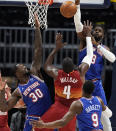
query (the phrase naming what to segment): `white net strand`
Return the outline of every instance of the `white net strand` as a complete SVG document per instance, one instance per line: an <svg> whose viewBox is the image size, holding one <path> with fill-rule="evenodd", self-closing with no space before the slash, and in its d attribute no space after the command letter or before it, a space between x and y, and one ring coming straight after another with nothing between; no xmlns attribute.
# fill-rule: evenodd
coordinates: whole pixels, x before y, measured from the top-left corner
<svg viewBox="0 0 116 131"><path fill-rule="evenodd" d="M30 23L31 27L35 27L34 13L35 13L39 16L38 17L40 24L40 26L43 30L44 28L47 29L47 12L49 4L41 4L43 3L39 4L38 5L38 0L37 2L33 2L29 0L28 0L25 2L28 8L29 14L29 18L28 23L29 25Z"/></svg>

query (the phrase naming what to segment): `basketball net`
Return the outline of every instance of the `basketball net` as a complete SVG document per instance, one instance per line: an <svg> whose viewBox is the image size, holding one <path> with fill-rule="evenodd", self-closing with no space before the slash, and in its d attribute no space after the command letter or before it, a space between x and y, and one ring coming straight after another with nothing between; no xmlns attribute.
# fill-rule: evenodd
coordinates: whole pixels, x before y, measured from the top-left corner
<svg viewBox="0 0 116 131"><path fill-rule="evenodd" d="M31 27L35 27L35 22L34 13L36 13L38 17L40 24L40 26L43 30L44 28L47 29L47 16L48 6L53 3L53 0L38 0L40 1L36 0L26 0L25 2L28 8L29 13L29 17L28 24L32 25L31 26Z"/></svg>

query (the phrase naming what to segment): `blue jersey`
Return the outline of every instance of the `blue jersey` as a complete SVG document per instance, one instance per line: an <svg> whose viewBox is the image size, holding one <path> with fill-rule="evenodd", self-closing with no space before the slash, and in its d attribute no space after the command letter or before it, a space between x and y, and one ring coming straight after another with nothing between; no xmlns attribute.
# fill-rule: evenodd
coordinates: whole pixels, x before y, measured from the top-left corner
<svg viewBox="0 0 116 131"><path fill-rule="evenodd" d="M93 48L93 56L92 63L90 67L85 76L86 80L91 80L97 78L97 79L101 79L101 75L103 66L103 57L100 52L99 52L95 46ZM86 53L86 48L83 49L83 50L79 52L79 63L80 65L83 59L86 55L87 51Z"/></svg>
<svg viewBox="0 0 116 131"><path fill-rule="evenodd" d="M33 115L36 116L41 116L47 111L50 106L52 102L51 103L51 99L48 88L44 82L45 81L43 81L37 77L33 75L30 75L30 77L28 83L23 85L19 84L18 87L22 95L24 103L26 104L27 108L27 116Z"/></svg>
<svg viewBox="0 0 116 131"><path fill-rule="evenodd" d="M92 131L94 129L103 129L101 122L102 104L101 106L101 104L97 97L94 97L94 96L90 99L88 99L84 97L81 98L80 101L82 104L83 108L82 112L78 115L77 116L79 131Z"/></svg>

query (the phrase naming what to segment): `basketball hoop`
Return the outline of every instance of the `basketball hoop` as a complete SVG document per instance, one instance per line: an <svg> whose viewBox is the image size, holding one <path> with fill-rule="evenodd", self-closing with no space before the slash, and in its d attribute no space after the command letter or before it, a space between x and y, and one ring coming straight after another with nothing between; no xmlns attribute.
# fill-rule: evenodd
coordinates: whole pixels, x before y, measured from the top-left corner
<svg viewBox="0 0 116 131"><path fill-rule="evenodd" d="M43 30L44 28L47 29L47 13L49 5L51 5L53 2L53 0L38 0L40 1L36 0L26 0L25 2L28 8L29 13L29 17L28 24L32 25L31 26L31 27L35 27L35 24L34 13L36 13L38 17L40 24L40 26Z"/></svg>

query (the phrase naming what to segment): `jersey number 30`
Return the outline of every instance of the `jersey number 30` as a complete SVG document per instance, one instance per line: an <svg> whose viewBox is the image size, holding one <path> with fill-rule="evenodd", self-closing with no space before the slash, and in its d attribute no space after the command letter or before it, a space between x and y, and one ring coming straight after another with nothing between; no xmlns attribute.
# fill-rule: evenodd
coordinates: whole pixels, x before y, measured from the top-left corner
<svg viewBox="0 0 116 131"><path fill-rule="evenodd" d="M41 89L36 89L34 92L30 93L29 97L33 99L32 100L33 102L37 102L39 98L42 98L43 97L43 93L39 90Z"/></svg>
<svg viewBox="0 0 116 131"><path fill-rule="evenodd" d="M98 127L99 123L98 118L98 114L97 113L93 113L91 117L93 122L93 125L95 128Z"/></svg>

